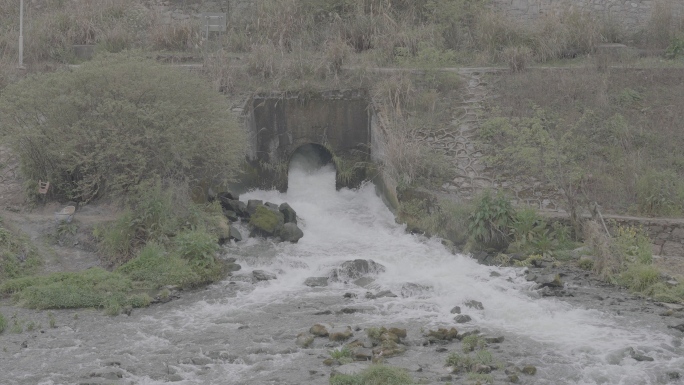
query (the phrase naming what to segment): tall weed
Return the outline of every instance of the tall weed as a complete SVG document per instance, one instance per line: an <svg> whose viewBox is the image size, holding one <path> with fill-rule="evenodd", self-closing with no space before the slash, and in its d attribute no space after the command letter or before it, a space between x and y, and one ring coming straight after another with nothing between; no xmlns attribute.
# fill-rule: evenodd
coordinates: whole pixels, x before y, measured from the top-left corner
<svg viewBox="0 0 684 385"><path fill-rule="evenodd" d="M508 246L511 241L512 231L511 227L514 222L516 213L509 200L500 194L494 195L489 191L485 191L475 202L475 208L469 217L469 223L468 232L475 242L482 248L487 249L503 250Z"/></svg>

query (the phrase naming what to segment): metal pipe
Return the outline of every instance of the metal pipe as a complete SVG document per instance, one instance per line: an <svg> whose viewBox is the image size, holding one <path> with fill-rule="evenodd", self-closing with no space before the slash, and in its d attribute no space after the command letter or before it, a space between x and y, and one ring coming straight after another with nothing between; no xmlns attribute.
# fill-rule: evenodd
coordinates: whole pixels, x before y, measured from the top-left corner
<svg viewBox="0 0 684 385"><path fill-rule="evenodd" d="M20 20L19 41L19 68L23 68L23 21L24 1L20 0Z"/></svg>

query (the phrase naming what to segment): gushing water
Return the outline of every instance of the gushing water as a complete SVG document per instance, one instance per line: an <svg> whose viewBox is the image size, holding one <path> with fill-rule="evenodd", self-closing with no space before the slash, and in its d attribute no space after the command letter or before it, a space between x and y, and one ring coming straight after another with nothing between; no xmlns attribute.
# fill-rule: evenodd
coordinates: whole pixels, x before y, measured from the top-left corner
<svg viewBox="0 0 684 385"><path fill-rule="evenodd" d="M539 298L518 269L480 266L467 256L450 254L437 240L406 234L369 184L357 190L335 191L335 171L329 166L315 170L294 165L290 170L289 192L252 191L240 199L260 199L278 204L288 202L297 212L305 236L296 244L276 243L261 239L251 239L227 246L227 252L243 267L234 277L176 301L136 312L131 318L104 319L97 317L79 322L47 339L13 355L12 365L2 365L5 384L50 384L75 383L84 377L115 372L137 384L160 384L172 381L183 384L327 384L329 369L320 362L329 348L301 349L295 346L296 335L318 322L365 327L378 326L398 326L408 328L411 344L405 358L389 359L388 364L419 362L429 365L427 381L438 381L439 373L448 373L444 366L445 356L435 353L433 348L421 346L421 330L454 325L452 307L459 306L473 318L471 329L475 326L490 335L505 335L506 344L496 354L517 365L534 364L540 371L527 382L542 384L653 384L671 381L666 373L681 370L684 366L679 338L665 330L652 328L648 318L629 318L572 305L557 299ZM398 294L409 284L421 290L410 295L372 299L364 298L367 289L346 282L332 282L326 287L309 288L303 284L306 278L327 276L334 267L353 259L372 259L387 269L376 276L370 291L388 290ZM277 273L277 280L251 283L251 272L257 268ZM320 313L349 305L364 310L353 314ZM636 361L628 354L628 347L653 357L655 361ZM465 308L464 304L472 299L482 303L484 309ZM346 292L356 293L355 299L342 300Z"/></svg>

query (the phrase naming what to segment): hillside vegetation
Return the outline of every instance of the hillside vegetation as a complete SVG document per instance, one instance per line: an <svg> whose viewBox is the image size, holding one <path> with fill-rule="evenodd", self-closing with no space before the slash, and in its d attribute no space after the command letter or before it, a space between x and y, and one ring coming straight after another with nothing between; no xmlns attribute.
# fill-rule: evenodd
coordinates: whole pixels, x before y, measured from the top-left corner
<svg viewBox="0 0 684 385"><path fill-rule="evenodd" d="M1 293L12 294L23 304L41 308L86 306L103 307L115 315L124 306L145 306L150 300L135 290L158 290L167 285L194 287L220 278L224 270L215 252L229 225L216 204L197 204L190 199L190 190L200 185L221 184L237 176L246 139L229 109L255 92L275 90L309 92L334 88L367 87L387 126L383 170L396 181L402 193L417 188L435 189L453 178L453 164L420 135L451 123L454 101L461 97L466 86L456 73L439 71L439 67L500 66L510 69L493 87L499 97L489 103L478 138L493 172L502 178L536 178L564 196L571 212L594 201L612 211L654 215L681 215L684 207L681 113L681 70L624 70L640 66L681 67L684 50L684 20L675 19L665 3L655 2L651 20L639 29L626 31L615 21L571 10L524 24L492 9L487 0L258 0L250 14L229 25L229 31L203 39L195 1L171 1L165 10L157 1L112 0L26 1L24 70L17 69L18 12L16 0L0 0L0 108L4 146L11 146L20 159L29 199L36 200L36 180L51 180L53 187L50 198L81 203L115 200L122 204L119 219L95 229L99 254L111 271L94 270L38 278L30 275L40 263L18 259L15 244L5 245L14 255L0 259ZM506 196L484 193L471 204L418 198L405 201L397 212L410 230L443 237L472 249L527 254L520 266L543 258L565 258L583 231L559 226L551 229L536 213L512 207ZM625 272L651 276L652 270L630 271L629 262L649 266L650 258L626 259L620 248L606 247L602 256L618 261L594 269L609 278L629 280ZM601 43L628 43L635 48L613 58L598 52ZM96 55L90 62L76 56L72 45L93 45ZM200 74L160 64L183 61L202 64ZM533 65L574 67L561 71L530 69ZM637 233L625 232L629 242L640 239ZM397 67L396 71L380 72L377 67ZM653 281L636 289L647 293ZM603 237L594 242L598 254Z"/></svg>

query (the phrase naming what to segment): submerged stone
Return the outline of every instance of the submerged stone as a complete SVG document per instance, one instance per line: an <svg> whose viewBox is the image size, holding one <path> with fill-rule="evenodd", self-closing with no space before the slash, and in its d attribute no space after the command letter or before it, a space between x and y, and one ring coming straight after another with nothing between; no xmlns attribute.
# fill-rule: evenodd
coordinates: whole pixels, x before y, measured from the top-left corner
<svg viewBox="0 0 684 385"><path fill-rule="evenodd" d="M277 277L274 273L267 272L263 270L254 270L253 273L253 277L258 281L274 280L278 278Z"/></svg>
<svg viewBox="0 0 684 385"><path fill-rule="evenodd" d="M334 279L338 279L342 280L347 279L357 279L367 275L380 273L385 271L385 267L382 265L372 260L357 259L344 262L340 265L340 267L334 270L331 275Z"/></svg>
<svg viewBox="0 0 684 385"><path fill-rule="evenodd" d="M314 336L312 334L305 332L298 334L296 341L296 345L303 348L308 348L312 344L314 340Z"/></svg>
<svg viewBox="0 0 684 385"><path fill-rule="evenodd" d="M524 366L521 370L522 373L529 375L535 375L537 371L537 369L536 367L531 365L526 365L528 366Z"/></svg>
<svg viewBox="0 0 684 385"><path fill-rule="evenodd" d="M352 331L350 327L345 327L347 328L336 328L330 331L328 336L331 341L338 341L336 342L344 341L352 337L353 335Z"/></svg>
<svg viewBox="0 0 684 385"><path fill-rule="evenodd" d="M327 327L321 324L315 324L310 328L309 333L310 333L315 336L322 337L327 337L329 334Z"/></svg>
<svg viewBox="0 0 684 385"><path fill-rule="evenodd" d="M444 328L440 328L436 330L429 330L427 334L428 340L433 341L437 340L450 341L458 338L458 333L457 329L453 328L449 329Z"/></svg>
<svg viewBox="0 0 684 385"><path fill-rule="evenodd" d="M312 287L323 287L328 286L328 277L310 277L305 280L304 284L307 286Z"/></svg>
<svg viewBox="0 0 684 385"><path fill-rule="evenodd" d="M483 310L484 308L482 303L478 301L473 300L469 300L464 303L465 306L471 308L477 309L479 310Z"/></svg>
<svg viewBox="0 0 684 385"><path fill-rule="evenodd" d="M431 286L422 285L413 283L406 283L402 285L400 293L403 298L413 297L420 296L424 295L432 290Z"/></svg>

